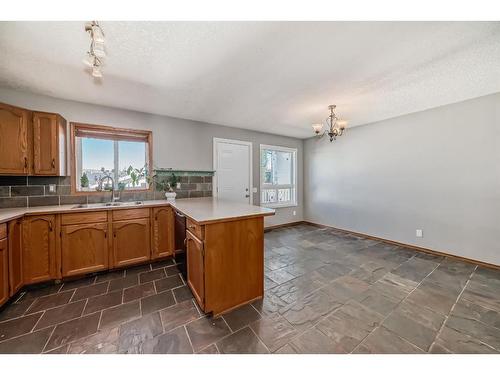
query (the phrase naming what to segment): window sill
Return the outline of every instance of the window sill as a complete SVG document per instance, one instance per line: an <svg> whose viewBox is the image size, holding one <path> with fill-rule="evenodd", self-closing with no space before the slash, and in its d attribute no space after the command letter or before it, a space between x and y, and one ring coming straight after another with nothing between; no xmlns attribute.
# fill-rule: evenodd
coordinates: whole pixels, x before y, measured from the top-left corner
<svg viewBox="0 0 500 375"><path fill-rule="evenodd" d="M262 204L260 205L261 207L270 208L276 209L281 208L297 207L299 205L296 203L286 203L282 204Z"/></svg>

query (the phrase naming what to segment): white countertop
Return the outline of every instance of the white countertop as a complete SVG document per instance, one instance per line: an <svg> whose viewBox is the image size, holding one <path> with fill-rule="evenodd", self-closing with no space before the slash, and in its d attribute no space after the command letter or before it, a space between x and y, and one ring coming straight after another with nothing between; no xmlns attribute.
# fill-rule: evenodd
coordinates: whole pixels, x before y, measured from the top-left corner
<svg viewBox="0 0 500 375"><path fill-rule="evenodd" d="M166 200L159 200L143 201L141 205L129 204L125 204L121 206L103 206L99 204L90 204L84 207L80 207L76 204L17 208L12 208L0 209L0 223L6 222L26 215L43 214L70 213L89 211L113 210L170 205L178 210L183 214L191 218L201 224L217 221L225 221L237 218L274 215L275 211L273 209L221 200L210 197L205 198L194 198L180 199L170 203Z"/></svg>

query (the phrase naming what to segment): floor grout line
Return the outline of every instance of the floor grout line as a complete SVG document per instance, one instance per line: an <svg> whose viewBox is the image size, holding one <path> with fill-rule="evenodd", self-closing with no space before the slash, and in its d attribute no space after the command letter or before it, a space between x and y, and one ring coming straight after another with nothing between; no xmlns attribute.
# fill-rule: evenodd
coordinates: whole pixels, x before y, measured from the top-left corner
<svg viewBox="0 0 500 375"><path fill-rule="evenodd" d="M453 311L458 303L466 288L469 284L473 277L478 267L477 264L474 269L471 273L464 286L459 294L456 299L450 310L450 312L446 315L444 320L434 339L434 340L430 346L428 351L430 352L434 346L436 342L437 339L442 332ZM463 333L459 333L470 337L471 337L475 338L483 344L491 348L496 351L498 351L498 349L493 347L490 345L484 342L479 338L475 337ZM445 349L449 351L449 349L445 348Z"/></svg>
<svg viewBox="0 0 500 375"><path fill-rule="evenodd" d="M439 266L442 262L444 260L441 260L434 268L434 269L427 274L417 285L406 297L401 300L387 316L385 316L383 320L379 323L377 325L363 340L362 339L351 352L352 353L368 339L379 327L383 326L383 324L391 315L403 302L407 300L410 295L430 276ZM409 341L405 339L394 333L397 336L401 339L407 342L409 342ZM419 347L413 343L409 343L415 347ZM416 256L415 255L413 257L408 260L412 259Z"/></svg>

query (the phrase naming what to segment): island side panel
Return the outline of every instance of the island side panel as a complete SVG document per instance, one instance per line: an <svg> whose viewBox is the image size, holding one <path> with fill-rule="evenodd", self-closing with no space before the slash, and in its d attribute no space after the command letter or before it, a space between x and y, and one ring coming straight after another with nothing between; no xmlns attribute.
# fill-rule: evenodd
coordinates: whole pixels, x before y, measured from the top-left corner
<svg viewBox="0 0 500 375"><path fill-rule="evenodd" d="M253 218L210 224L205 226L205 311L216 315L235 308L249 302L262 297L264 292L264 221L262 216Z"/></svg>

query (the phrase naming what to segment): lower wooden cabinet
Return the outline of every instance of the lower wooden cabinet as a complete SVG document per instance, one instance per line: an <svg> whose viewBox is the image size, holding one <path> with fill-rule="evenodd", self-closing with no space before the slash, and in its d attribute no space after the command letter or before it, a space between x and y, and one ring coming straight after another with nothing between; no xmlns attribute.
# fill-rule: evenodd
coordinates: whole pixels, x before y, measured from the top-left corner
<svg viewBox="0 0 500 375"><path fill-rule="evenodd" d="M23 223L23 250L22 254L23 264L23 276L25 284L31 284L51 280L57 278L56 265L56 247L55 224L55 215L42 215L38 216L29 216L24 218Z"/></svg>
<svg viewBox="0 0 500 375"><path fill-rule="evenodd" d="M174 215L171 207L159 207L152 210L152 254L151 252L152 259L157 259L173 255L174 245Z"/></svg>
<svg viewBox="0 0 500 375"><path fill-rule="evenodd" d="M62 277L75 276L100 271L107 270L109 265L108 258L108 250L109 246L108 235L108 223L95 223L93 224L87 224L65 225L61 227L61 246L62 268Z"/></svg>
<svg viewBox="0 0 500 375"><path fill-rule="evenodd" d="M120 267L147 261L151 258L151 251L150 240L151 236L150 231L150 218L143 218L139 219L127 220L113 222L112 226L113 230L113 267Z"/></svg>
<svg viewBox="0 0 500 375"><path fill-rule="evenodd" d="M8 300L9 296L9 291L8 268L8 242L7 238L3 238L5 239L0 239L0 306Z"/></svg>
<svg viewBox="0 0 500 375"><path fill-rule="evenodd" d="M22 247L22 219L17 219L8 223L9 265L9 293L11 297L24 285L23 272Z"/></svg>
<svg viewBox="0 0 500 375"><path fill-rule="evenodd" d="M204 252L203 243L188 230L186 233L186 244L187 252L186 256L187 260L187 266L188 284L201 309L204 309L205 303L205 275Z"/></svg>

